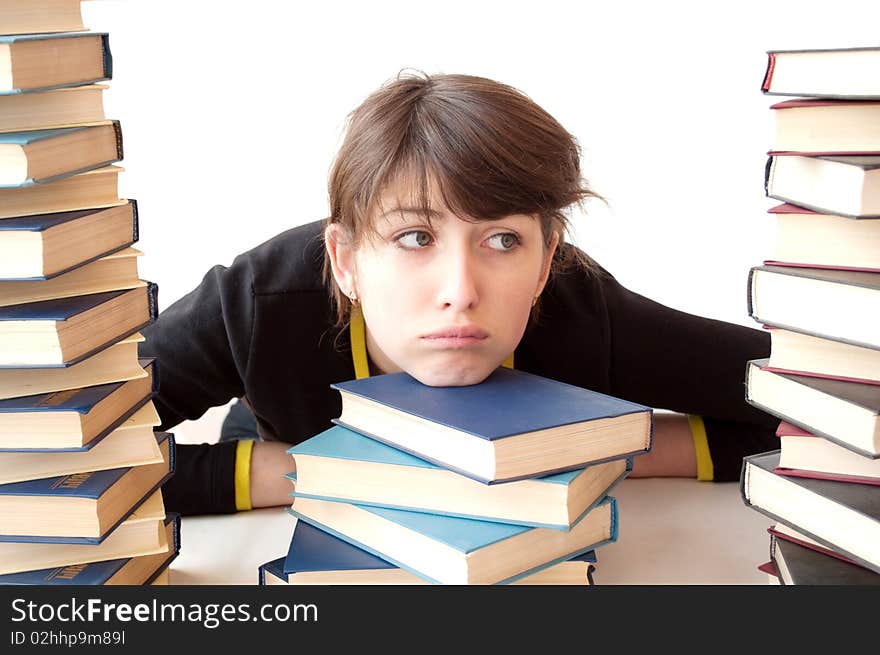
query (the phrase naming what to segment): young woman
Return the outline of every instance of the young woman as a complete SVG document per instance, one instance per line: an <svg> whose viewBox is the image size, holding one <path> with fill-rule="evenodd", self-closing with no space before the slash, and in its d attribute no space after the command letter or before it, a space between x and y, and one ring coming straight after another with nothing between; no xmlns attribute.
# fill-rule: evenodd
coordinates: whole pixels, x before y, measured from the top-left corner
<svg viewBox="0 0 880 655"><path fill-rule="evenodd" d="M672 412L656 414L653 451L636 458L633 475L674 475L726 481L738 479L743 455L773 449L776 420L746 404L742 390L747 360L767 356L771 345L766 332L675 311L630 291L565 239L567 209L595 195L582 179L578 143L556 120L519 91L489 79L460 75L404 76L383 85L352 113L329 179L330 217L286 231L237 258L230 267L214 266L196 289L166 309L146 331L140 354L159 358L161 386L156 403L164 430L238 397L253 411L261 439L178 446L177 471L165 488L166 508L186 514L230 512L251 507L289 504L290 483L282 476L294 467L285 449L329 427L342 408L332 382L404 370L427 385L473 385L503 364Z"/></svg>

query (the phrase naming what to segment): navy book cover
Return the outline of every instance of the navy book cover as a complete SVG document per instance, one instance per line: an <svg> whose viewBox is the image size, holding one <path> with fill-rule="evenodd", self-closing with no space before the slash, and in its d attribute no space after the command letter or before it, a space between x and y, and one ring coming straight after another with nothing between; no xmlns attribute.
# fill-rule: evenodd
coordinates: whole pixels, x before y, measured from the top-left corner
<svg viewBox="0 0 880 655"><path fill-rule="evenodd" d="M93 309L130 291L130 289L126 289L51 300L40 301L4 307L0 307L0 321L64 321L83 312Z"/></svg>
<svg viewBox="0 0 880 655"><path fill-rule="evenodd" d="M77 564L60 567L0 575L0 585L103 585L130 562L132 558L122 558L81 564ZM175 558L179 550L180 516L175 513L167 513L165 521L165 525L173 524L172 530L174 538L174 543L169 545L169 551L165 560L159 568L144 584L148 584L158 571L164 568Z"/></svg>
<svg viewBox="0 0 880 655"><path fill-rule="evenodd" d="M653 411L649 407L583 388L517 370L499 367L481 384L458 387L433 387L424 385L406 373L394 373L331 384L332 388L350 393L415 416L468 433L488 441L549 428L635 413Z"/></svg>
<svg viewBox="0 0 880 655"><path fill-rule="evenodd" d="M0 400L0 413L45 412L75 412L86 415L99 403L121 388L126 382L122 381L93 386L34 395L11 398ZM139 358L139 364L152 375L153 393L158 389L158 377L154 358Z"/></svg>
<svg viewBox="0 0 880 655"><path fill-rule="evenodd" d="M132 467L72 474L34 480L30 480L0 485L0 496L31 496L78 497L96 500L122 478ZM172 437L170 432L155 432L158 445Z"/></svg>

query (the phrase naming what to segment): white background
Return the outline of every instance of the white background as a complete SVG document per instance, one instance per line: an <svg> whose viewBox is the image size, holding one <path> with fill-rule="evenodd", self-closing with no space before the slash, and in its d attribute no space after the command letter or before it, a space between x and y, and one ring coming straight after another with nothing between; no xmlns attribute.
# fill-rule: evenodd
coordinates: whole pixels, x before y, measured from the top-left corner
<svg viewBox="0 0 880 655"><path fill-rule="evenodd" d="M87 28L109 32L115 72L104 99L108 117L121 120L125 150L120 195L138 199L141 216L141 276L159 283L160 310L194 287L213 264L229 264L235 256L289 227L327 216L326 176L348 113L369 93L407 66L430 73L467 73L489 77L518 87L556 117L581 143L585 176L610 205L593 203L574 219L578 227L573 239L629 288L676 309L755 327L745 308L747 271L767 256L774 236L762 182L771 128L770 104L780 100L760 93L767 50L878 45L880 3L868 1L660 2L466 1L426 2L319 2L191 0L90 0L82 5Z"/></svg>

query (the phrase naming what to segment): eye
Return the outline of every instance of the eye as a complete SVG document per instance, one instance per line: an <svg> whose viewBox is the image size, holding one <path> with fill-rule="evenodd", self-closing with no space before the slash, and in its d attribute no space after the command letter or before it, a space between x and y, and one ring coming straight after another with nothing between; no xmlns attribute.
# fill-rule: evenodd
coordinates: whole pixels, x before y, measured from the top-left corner
<svg viewBox="0 0 880 655"><path fill-rule="evenodd" d="M399 236L395 239L398 245L404 248L413 250L417 249L421 249L429 245L433 240L431 234L423 230L411 230Z"/></svg>
<svg viewBox="0 0 880 655"><path fill-rule="evenodd" d="M492 249L503 251L509 251L515 248L520 243L520 239L516 234L508 232L509 233L500 233L490 236L487 240L487 242Z"/></svg>

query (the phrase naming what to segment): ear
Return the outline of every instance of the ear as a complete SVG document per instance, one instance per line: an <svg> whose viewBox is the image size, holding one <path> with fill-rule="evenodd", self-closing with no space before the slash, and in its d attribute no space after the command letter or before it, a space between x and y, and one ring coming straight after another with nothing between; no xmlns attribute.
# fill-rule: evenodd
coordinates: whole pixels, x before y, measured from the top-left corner
<svg viewBox="0 0 880 655"><path fill-rule="evenodd" d="M334 279L344 295L349 296L357 292L356 281L355 251L351 239L344 228L337 223L331 223L325 228L324 237L325 247L328 254Z"/></svg>
<svg viewBox="0 0 880 655"><path fill-rule="evenodd" d="M537 290L535 295L536 299L543 291L548 279L552 265L553 258L559 242L559 233L554 231L549 245L546 251L544 259L543 267Z"/></svg>

